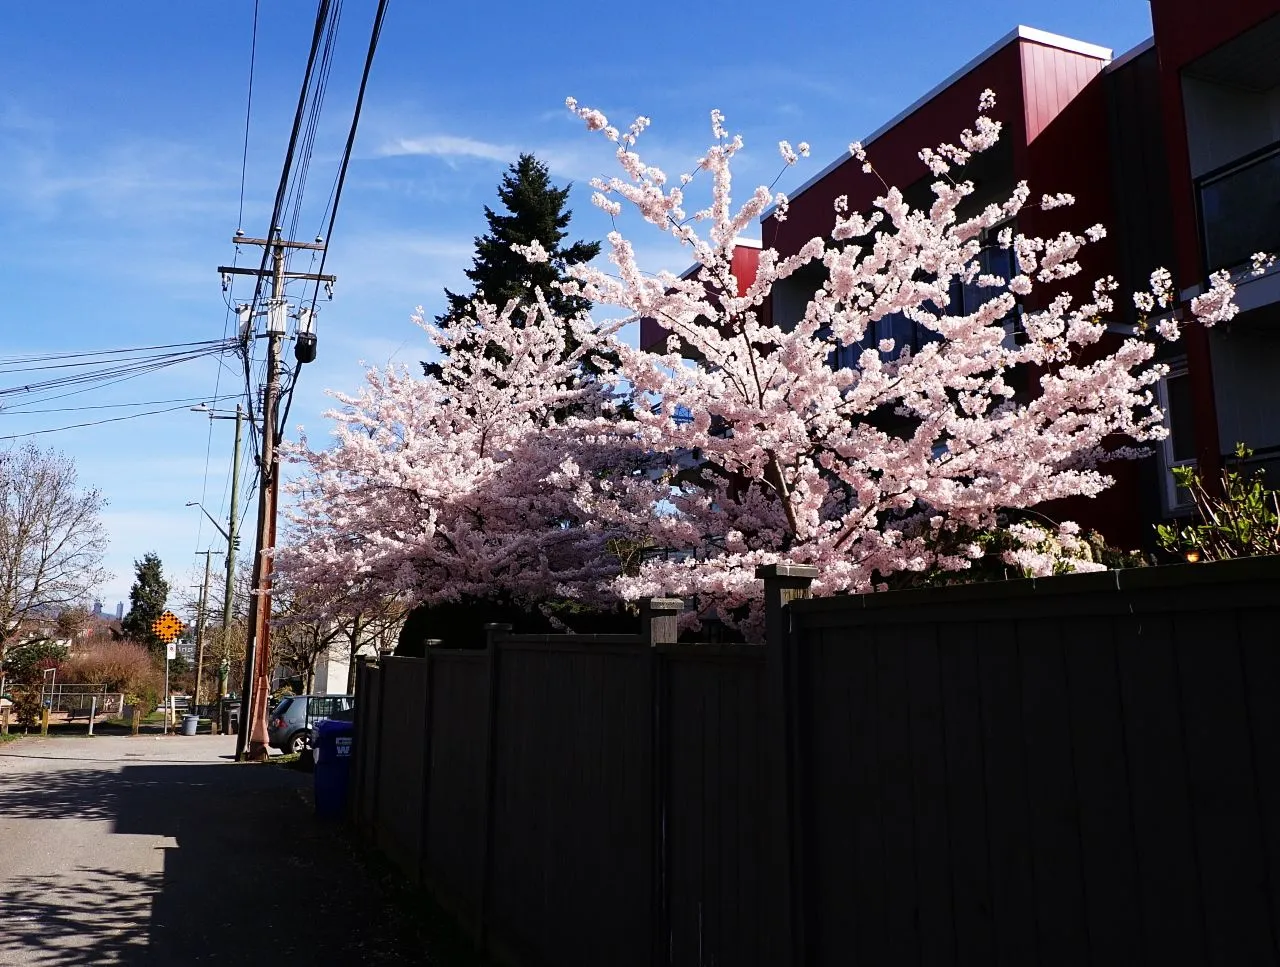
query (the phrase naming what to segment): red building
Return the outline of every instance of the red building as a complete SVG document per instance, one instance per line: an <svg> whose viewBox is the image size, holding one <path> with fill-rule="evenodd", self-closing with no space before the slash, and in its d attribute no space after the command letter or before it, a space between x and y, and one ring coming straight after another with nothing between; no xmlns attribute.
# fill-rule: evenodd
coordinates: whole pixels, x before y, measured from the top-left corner
<svg viewBox="0 0 1280 967"><path fill-rule="evenodd" d="M991 88L998 97L993 116L1005 126L1000 146L977 158L964 172L978 187L960 214L1007 197L1019 181L1028 181L1034 194L1070 192L1075 207L1046 211L1031 208L1018 215L1018 230L1043 237L1101 222L1111 234L1082 257L1081 296L1096 277L1115 274L1125 293L1145 287L1152 268L1169 265L1187 299L1199 291L1210 270L1241 268L1254 251L1280 249L1280 1L1234 0L1208 18L1198 0L1152 0L1155 38L1116 60L1106 48L1024 27L1012 31L862 142L881 177L902 188L909 202L928 204L933 178L917 155L920 148L953 141L973 119L981 92ZM1168 469L1195 460L1213 475L1237 440L1250 444L1262 458L1280 462L1280 272L1241 284L1239 302L1244 311L1232 326L1211 333L1189 326L1182 342L1162 351L1172 371L1159 390L1173 431L1155 459L1111 466L1117 485L1096 499L1072 501L1051 510L1099 529L1120 547L1151 546L1153 521L1189 511ZM883 185L846 154L793 193L787 220L763 218L762 241L789 256L814 235L828 235L834 222L833 201L843 194L852 209L868 210ZM784 325L799 318L824 269L815 266L774 289L773 319ZM866 342L892 336L899 344L929 337L904 318L886 318ZM1113 339L1119 340L1133 323L1132 307L1118 307ZM983 256L1000 275L1009 254L993 246ZM958 290L953 301L964 312L967 292ZM848 347L849 359L863 347Z"/></svg>
<svg viewBox="0 0 1280 967"><path fill-rule="evenodd" d="M734 249L731 266L731 270L737 283L737 295L743 296L755 281L759 263L761 244L758 240L735 238ZM641 318L639 347L648 351L665 352L665 343L670 333L654 318ZM690 278L700 266L694 265L681 274L681 278Z"/></svg>
<svg viewBox="0 0 1280 967"><path fill-rule="evenodd" d="M1245 271L1254 252L1280 253L1280 2L1276 0L1237 0L1207 8L1198 0L1151 0L1157 105L1163 129L1172 242L1170 265L1185 298L1201 292L1207 275L1218 269ZM1255 450L1255 461L1266 467L1273 486L1280 478L1280 273L1274 270L1258 277L1247 275L1238 285L1237 302L1242 311L1231 326L1208 331L1192 328L1185 337L1185 390L1170 382L1174 434L1165 448L1166 462L1194 461L1215 476L1225 454L1243 441Z"/></svg>

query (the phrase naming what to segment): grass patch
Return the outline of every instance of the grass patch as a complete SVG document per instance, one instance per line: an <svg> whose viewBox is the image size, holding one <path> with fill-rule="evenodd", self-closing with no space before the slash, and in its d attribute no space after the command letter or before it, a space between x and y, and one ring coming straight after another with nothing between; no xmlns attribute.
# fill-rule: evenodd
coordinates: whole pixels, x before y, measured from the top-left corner
<svg viewBox="0 0 1280 967"><path fill-rule="evenodd" d="M0 733L0 744L4 744L10 742L15 741L23 737L21 733L11 732L7 734Z"/></svg>

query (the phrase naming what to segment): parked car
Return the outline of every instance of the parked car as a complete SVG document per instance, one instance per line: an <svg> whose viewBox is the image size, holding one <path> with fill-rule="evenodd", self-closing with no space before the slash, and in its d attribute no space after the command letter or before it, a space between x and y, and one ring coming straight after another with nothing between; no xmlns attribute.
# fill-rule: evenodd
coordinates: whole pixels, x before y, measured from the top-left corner
<svg viewBox="0 0 1280 967"><path fill-rule="evenodd" d="M316 723L335 717L345 718L354 707L354 695L297 695L283 698L271 713L268 720L269 745L288 754L297 753L310 748L313 730Z"/></svg>

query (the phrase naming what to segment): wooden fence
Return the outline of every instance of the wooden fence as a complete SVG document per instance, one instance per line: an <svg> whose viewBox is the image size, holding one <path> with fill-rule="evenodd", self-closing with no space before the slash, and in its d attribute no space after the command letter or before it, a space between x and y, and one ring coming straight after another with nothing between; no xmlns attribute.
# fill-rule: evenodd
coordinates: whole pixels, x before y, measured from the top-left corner
<svg viewBox="0 0 1280 967"><path fill-rule="evenodd" d="M1280 558L805 601L813 569L781 566L763 573L769 632L765 646L674 645L675 600L654 601L641 637L515 636L493 626L484 651L429 649L425 659L390 659L360 668L352 817L408 875L424 883L486 947L513 962L532 965L703 965L1280 963Z"/></svg>

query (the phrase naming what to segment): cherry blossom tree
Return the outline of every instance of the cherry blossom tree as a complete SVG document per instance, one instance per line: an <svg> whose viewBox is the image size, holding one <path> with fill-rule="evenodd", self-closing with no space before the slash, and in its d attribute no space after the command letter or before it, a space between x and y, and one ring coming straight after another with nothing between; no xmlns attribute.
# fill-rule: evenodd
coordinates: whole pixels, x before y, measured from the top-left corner
<svg viewBox="0 0 1280 967"><path fill-rule="evenodd" d="M963 165L1000 137L986 94L976 123L958 141L920 152L935 178L929 208L914 209L889 185L866 213L837 198L830 235L811 239L792 257L762 249L755 281L741 293L732 269L735 240L773 204L784 218L788 199L763 185L735 205L731 166L744 143L712 112L713 142L695 168L672 182L637 151L647 117L620 131L599 111L569 102L570 110L614 144L622 175L593 181L595 204L616 219L625 206L687 248L698 271L684 275L642 272L631 242L616 230L607 237L610 268L574 265L561 293L659 320L671 335L665 352L645 352L622 344L613 325L553 319L545 299L527 309L479 304L448 333L424 326L444 357L440 376L417 380L402 370L372 370L361 393L343 397L334 447L294 452L308 470L297 490L298 543L281 553L281 565L331 583L335 594L397 596L410 603L499 597L533 606L555 597L594 603L658 594L695 595L701 607L749 629L758 618L756 566L785 561L819 566L818 593L871 592L919 575L963 575L994 547L1009 568L1035 575L1097 568L1075 526L1034 527L1019 515L1059 498L1096 495L1112 483L1104 465L1140 454L1165 431L1151 391L1165 370L1153 361L1156 338L1176 338L1181 313L1166 272L1135 300L1151 324L1112 345L1104 341L1118 286L1108 277L1081 288L1080 252L1106 234L1100 226L1038 239L1010 226L1027 206L1070 206L1070 195L1041 195L1020 183L1002 203L976 207ZM815 267L822 277L797 321L776 325L767 309L774 287ZM1219 273L1188 313L1208 325L1234 315L1231 279ZM876 322L898 313L928 334L919 348L866 340ZM982 269L981 246L990 233L1013 258L1005 276ZM956 282L990 295L970 312L950 304ZM623 569L614 550L620 545L664 551ZM854 366L832 366L833 350L862 345ZM691 211L685 195L702 187L709 201ZM536 242L520 250L533 263L549 257ZM1031 392L1015 391L1015 373L1035 376ZM809 152L780 144L787 165ZM879 177L860 145L854 144L868 177Z"/></svg>
<svg viewBox="0 0 1280 967"><path fill-rule="evenodd" d="M443 354L438 375L416 378L399 368L369 370L365 387L355 395L333 394L343 407L326 414L337 422L334 446L311 451L304 442L290 454L306 468L295 489L291 542L278 552L278 564L289 582L328 591L318 596L351 613L374 612L391 599L411 604L490 599L535 607L553 598L597 603L619 571L618 557L609 548L622 529L600 524L580 508L576 493L548 483L572 452L576 471L609 484L605 470L616 471L623 454L641 455L634 442L611 438L598 442L586 431L615 408L610 382L586 372L607 370L609 361L594 354L613 345L614 328L592 328L584 319L556 320L543 298L532 306L473 304L471 314L442 329L415 318Z"/></svg>
<svg viewBox="0 0 1280 967"><path fill-rule="evenodd" d="M615 580L615 591L627 598L659 593L697 594L729 616L747 614L758 597L756 566L781 561L819 566L818 594L883 589L895 574L966 571L984 552L979 536L1003 528L1004 561L1029 575L1093 569L1073 523L1052 532L1007 522L1006 514L1066 497L1095 495L1112 483L1102 464L1143 454L1140 445L1165 433L1151 390L1165 370L1152 362L1155 332L1173 339L1178 326L1168 273L1153 275L1153 292L1138 294L1138 308L1163 313L1156 326L1099 353L1117 284L1104 277L1083 300L1070 293L1082 249L1105 235L1101 225L1043 240L1004 227L998 243L1013 253L1011 278L982 273L981 234L1015 218L1033 201L1029 186L1020 183L1004 202L960 214L975 185L962 177L965 162L997 141L1001 126L987 115L995 99L987 92L975 126L950 144L920 152L935 177L930 207L913 210L898 189L886 186L870 212L849 211L847 199L836 199L831 236L812 238L791 258L764 248L755 281L741 296L731 268L735 239L774 204L785 219L787 197L758 186L740 206L733 203L732 162L744 143L712 112L714 144L676 184L642 158L636 145L650 121L641 117L623 134L598 110L567 104L588 126L614 143L623 175L593 181L596 205L616 218L626 206L688 248L699 270L683 277L642 272L630 241L615 230L607 240L612 271L575 266L570 292L659 320L670 334L666 354L620 348L620 371L635 393L634 421L620 427L596 420L597 433L622 433L671 460L667 476L608 491L569 464L555 478L560 486L578 486L579 505L597 522L635 527L647 520L654 544L675 551ZM932 335L917 352L888 339L863 350L852 368L831 365L833 349L861 344L877 319L899 312ZM821 266L823 278L795 325L773 326L765 309L773 288L806 266ZM1221 274L1190 309L1207 325L1233 315L1230 279ZM956 280L991 292L973 312L954 312L949 295ZM684 196L695 176L710 179L709 204L689 212ZM1016 394L1010 376L1018 370L1041 374L1033 393ZM1024 339L1012 340L1007 327L1022 302ZM853 145L868 177L878 177L861 145ZM1070 205L1070 195L1043 196L1039 205ZM808 149L780 144L788 165Z"/></svg>

